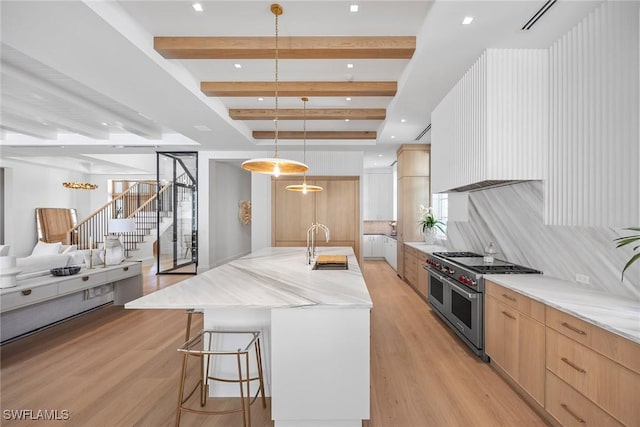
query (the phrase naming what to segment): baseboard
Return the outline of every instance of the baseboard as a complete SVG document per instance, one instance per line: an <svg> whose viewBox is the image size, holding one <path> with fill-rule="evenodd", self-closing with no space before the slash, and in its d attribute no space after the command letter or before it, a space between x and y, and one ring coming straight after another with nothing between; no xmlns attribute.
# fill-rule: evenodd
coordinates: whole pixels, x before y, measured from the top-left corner
<svg viewBox="0 0 640 427"><path fill-rule="evenodd" d="M97 306L73 315L38 328L0 342L0 346L11 343L35 334L73 319L77 318L86 314L107 306L113 305L113 301L112 301Z"/></svg>

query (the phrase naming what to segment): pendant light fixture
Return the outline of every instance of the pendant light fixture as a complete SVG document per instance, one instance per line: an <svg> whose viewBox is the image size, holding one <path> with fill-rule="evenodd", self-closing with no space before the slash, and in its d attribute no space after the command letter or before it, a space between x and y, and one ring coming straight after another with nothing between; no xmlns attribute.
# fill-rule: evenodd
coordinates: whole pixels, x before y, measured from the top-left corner
<svg viewBox="0 0 640 427"><path fill-rule="evenodd" d="M306 173L305 171L302 184L288 185L285 190L300 192L306 194L309 192L318 192L323 190L323 188L319 186L307 184L306 181ZM303 156L303 161L306 162L306 103L308 100L308 98L304 97L300 99L302 99L304 107L303 108Z"/></svg>
<svg viewBox="0 0 640 427"><path fill-rule="evenodd" d="M251 159L243 162L242 167L248 171L273 175L277 177L282 174L297 174L304 173L309 169L306 164L291 160L278 158L278 80L279 76L278 61L278 18L283 12L282 6L275 3L271 5L271 11L275 16L275 113L274 123L275 125L275 135L274 139L275 145L275 153L273 158L265 158Z"/></svg>

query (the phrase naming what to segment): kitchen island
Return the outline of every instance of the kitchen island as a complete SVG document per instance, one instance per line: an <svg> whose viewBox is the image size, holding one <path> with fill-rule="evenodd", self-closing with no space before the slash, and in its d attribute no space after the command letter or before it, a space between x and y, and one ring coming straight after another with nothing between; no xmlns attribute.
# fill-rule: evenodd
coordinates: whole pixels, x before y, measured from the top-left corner
<svg viewBox="0 0 640 427"><path fill-rule="evenodd" d="M353 250L348 247L320 247L317 252L322 255L348 255L348 270L313 270L306 262L306 248L289 248L266 248L128 303L125 307L131 309L193 309L204 312L204 329L259 330L263 333L263 358L266 392L271 395L271 413L277 427L361 426L362 420L370 417L370 313L372 303ZM216 396L237 396L237 385L228 388L216 387Z"/></svg>

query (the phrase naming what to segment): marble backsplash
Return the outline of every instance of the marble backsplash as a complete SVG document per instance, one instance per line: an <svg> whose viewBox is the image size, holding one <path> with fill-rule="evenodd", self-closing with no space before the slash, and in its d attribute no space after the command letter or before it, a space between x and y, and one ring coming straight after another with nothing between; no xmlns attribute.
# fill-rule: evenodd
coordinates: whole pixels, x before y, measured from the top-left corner
<svg viewBox="0 0 640 427"><path fill-rule="evenodd" d="M365 220L363 227L363 234L390 234L392 230L391 220L379 221L375 221Z"/></svg>
<svg viewBox="0 0 640 427"><path fill-rule="evenodd" d="M496 257L541 270L547 275L576 282L576 274L589 275L589 283L584 287L600 289L619 296L640 300L640 261L629 268L621 282L621 270L633 253L630 248L616 248L613 239L627 232L606 227L551 226L543 224L543 182L532 181L469 193L468 216L469 220L465 222L450 221L447 225L448 237L447 246L448 250L465 250L481 253L489 242L493 241L499 253ZM635 227L640 224L628 224Z"/></svg>

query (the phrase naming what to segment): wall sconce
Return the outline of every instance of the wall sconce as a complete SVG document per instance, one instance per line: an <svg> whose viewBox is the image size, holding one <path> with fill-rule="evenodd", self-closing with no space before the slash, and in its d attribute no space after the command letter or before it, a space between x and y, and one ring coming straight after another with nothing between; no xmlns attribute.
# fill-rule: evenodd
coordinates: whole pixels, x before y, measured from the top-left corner
<svg viewBox="0 0 640 427"><path fill-rule="evenodd" d="M238 203L239 207L239 219L242 225L247 225L251 223L251 202L249 201L243 200Z"/></svg>
<svg viewBox="0 0 640 427"><path fill-rule="evenodd" d="M93 190L99 187L97 184L86 183L68 182L63 182L62 185L67 188L74 189Z"/></svg>

